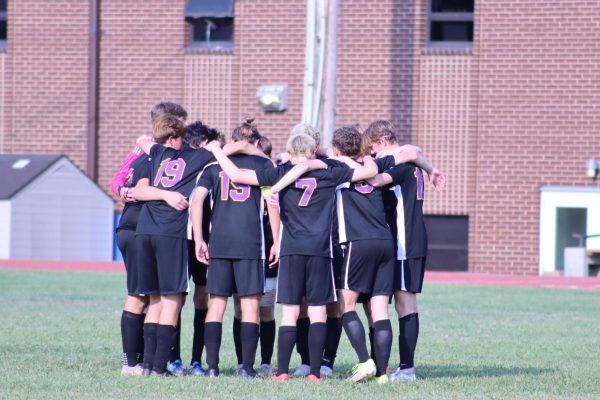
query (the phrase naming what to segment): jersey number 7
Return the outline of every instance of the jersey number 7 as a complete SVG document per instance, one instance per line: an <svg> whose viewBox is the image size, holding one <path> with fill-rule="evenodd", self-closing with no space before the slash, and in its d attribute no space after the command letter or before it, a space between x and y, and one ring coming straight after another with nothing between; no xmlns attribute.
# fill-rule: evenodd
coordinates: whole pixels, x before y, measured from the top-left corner
<svg viewBox="0 0 600 400"><path fill-rule="evenodd" d="M298 179L295 183L295 188L304 189L304 190L298 204L300 207L304 207L308 206L308 204L317 186L316 178L304 178L302 179Z"/></svg>

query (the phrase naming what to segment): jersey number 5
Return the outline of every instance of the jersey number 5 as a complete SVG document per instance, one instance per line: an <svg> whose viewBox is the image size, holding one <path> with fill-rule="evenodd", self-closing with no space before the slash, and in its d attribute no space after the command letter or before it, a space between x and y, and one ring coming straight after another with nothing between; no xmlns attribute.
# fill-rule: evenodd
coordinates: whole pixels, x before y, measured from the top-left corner
<svg viewBox="0 0 600 400"><path fill-rule="evenodd" d="M185 161L182 159L174 159L176 160L165 159L161 163L157 172L153 185L157 187L160 183L164 188L169 188L175 186L182 179L186 165Z"/></svg>
<svg viewBox="0 0 600 400"><path fill-rule="evenodd" d="M295 188L304 189L304 190L298 204L300 207L304 207L308 206L308 204L317 186L316 178L305 178L303 179L298 179L295 183Z"/></svg>
<svg viewBox="0 0 600 400"><path fill-rule="evenodd" d="M227 174L223 171L219 172L220 184L220 190L221 194L220 198L222 201L226 201L230 198L234 201L238 202L242 202L247 200L250 196L250 187L245 184L235 183L231 181Z"/></svg>

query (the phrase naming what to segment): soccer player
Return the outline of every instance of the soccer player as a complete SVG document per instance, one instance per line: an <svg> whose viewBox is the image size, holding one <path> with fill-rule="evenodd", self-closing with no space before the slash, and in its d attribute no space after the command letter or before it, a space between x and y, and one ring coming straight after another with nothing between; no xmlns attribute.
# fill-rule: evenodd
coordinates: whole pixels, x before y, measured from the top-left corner
<svg viewBox="0 0 600 400"><path fill-rule="evenodd" d="M374 175L378 169L370 157L365 157L365 166L355 170L335 166L324 170L309 171L291 187L281 189L279 200L281 219L283 227L280 248L280 263L277 287L277 302L282 303L282 318L279 329L278 348L278 370L274 377L278 381L288 380L289 361L296 339L296 326L303 295L308 305L308 313L311 324L309 330L309 350L310 366L309 381L321 381L320 370L326 331L326 312L325 305L336 300L332 274L330 240L330 234L335 190L338 185L352 181L366 179ZM315 157L316 143L309 135L293 135L287 142L286 149L292 158L292 162L284 164L274 169L266 169L259 171L243 171L236 167L217 146L210 145L206 148L212 151L223 169L234 182L252 185L272 186L297 164L305 162ZM272 191L279 192L279 188L273 186Z"/></svg>
<svg viewBox="0 0 600 400"><path fill-rule="evenodd" d="M395 306L399 320L399 337L400 365L390 376L390 380L414 381L416 377L414 366L414 357L419 331L419 320L416 295L422 290L427 250L427 238L422 209L424 197L424 177L421 169L413 164L403 164L392 168L377 176L369 182L376 187L385 186L383 191L388 223L392 229L396 248L396 265L394 277L394 290ZM378 155L393 152L399 148L392 124L388 121L374 121L365 132L365 145ZM430 168L429 173L430 181L436 190L445 186L445 178L436 168Z"/></svg>
<svg viewBox="0 0 600 400"><path fill-rule="evenodd" d="M141 268L140 281L140 292L151 297L144 325L144 373L156 375L165 375L168 361L176 341L178 318L183 298L182 294L188 291L187 253L188 249L186 230L188 215L186 211L173 210L164 201L146 201L141 211L136 232L136 239L138 247L138 262ZM197 174L212 160L211 154L203 149L196 150L182 144L184 125L179 119L169 115L161 115L153 122L153 136L156 143L146 137L138 138L138 144L151 158L151 184L156 188L177 192L185 198L191 194ZM154 200L152 192L141 186L133 191L133 197L139 200Z"/></svg>
<svg viewBox="0 0 600 400"><path fill-rule="evenodd" d="M208 305L206 291L206 287L207 265L198 261L195 255L195 243L193 239L191 218L188 222L188 264L189 272L195 285L193 298L194 308L192 355L188 371L191 375L200 376L205 376L205 371L201 362L204 346L204 324L207 312ZM197 121L188 125L185 129L183 138L183 142L193 149L197 149L204 146L209 142L215 140L219 140L220 132L205 125L201 121ZM210 220L210 200L206 199L203 204L203 209L204 215L209 216L204 221L201 227L205 238L209 238ZM178 375L183 373L182 363L180 359L176 359L168 364L168 369L170 372ZM177 331L181 332L181 316ZM193 202L194 192L190 196L190 202ZM182 367L180 373L178 367Z"/></svg>
<svg viewBox="0 0 600 400"><path fill-rule="evenodd" d="M265 244L265 248L271 249L267 268L265 268L265 291L260 300L259 314L260 318L259 338L261 351L260 373L270 377L272 373L271 359L273 354L276 331L275 314L275 306L276 285L278 266L278 250L280 221L277 207L266 202L271 188L265 187L261 189L266 205L263 216L263 229ZM238 364L237 371L241 369L243 365L240 331L241 325L241 308L239 296L234 294L234 312L233 333L235 350ZM261 135L257 146L266 156L271 157L272 149L271 143L266 136Z"/></svg>
<svg viewBox="0 0 600 400"><path fill-rule="evenodd" d="M204 262L208 261L207 293L211 294L205 326L205 342L209 377L219 376L219 356L222 334L222 321L228 297L235 293L239 294L242 311L240 329L242 356L242 367L239 371L240 378L257 378L253 367L259 336L259 303L264 290L265 247L262 224L264 209L264 202L260 188L236 183L217 165L208 168L199 179L191 210L197 257ZM254 146L258 145L260 134L253 122L253 118L248 118L232 131L232 142L244 141ZM273 169L273 163L265 156L248 155L243 154L231 156L233 162L240 168L247 170ZM212 209L210 239L208 249L199 226L204 217L200 206L209 192L211 196Z"/></svg>
<svg viewBox="0 0 600 400"><path fill-rule="evenodd" d="M117 231L117 244L123 256L126 269L128 295L121 318L121 331L123 351L123 366L121 371L122 375L141 375L143 371L141 363L143 352L143 324L145 315L143 312L148 303L148 297L139 295L137 253L135 245L135 232L142 204L131 197L131 190L137 185L148 186L149 166L149 157L141 157L144 153L137 144L127 157L117 173L111 181L111 187L114 193L123 200L125 204ZM155 105L150 111L151 119L155 120L159 115L170 114L184 120L188 114L181 106L170 102L162 102ZM166 201L173 201L177 204L181 199L177 197L177 193L163 192L158 194Z"/></svg>

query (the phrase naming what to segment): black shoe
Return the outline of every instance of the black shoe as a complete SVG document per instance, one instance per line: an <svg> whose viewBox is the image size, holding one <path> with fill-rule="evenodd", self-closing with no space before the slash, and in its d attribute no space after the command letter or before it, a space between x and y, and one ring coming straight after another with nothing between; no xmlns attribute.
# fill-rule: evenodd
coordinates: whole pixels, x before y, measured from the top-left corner
<svg viewBox="0 0 600 400"><path fill-rule="evenodd" d="M168 371L164 371L163 373L159 373L153 370L152 370L150 374L151 377L171 377L174 375Z"/></svg>
<svg viewBox="0 0 600 400"><path fill-rule="evenodd" d="M239 370L238 375L241 379L257 379L258 377L257 373L254 370L248 371L243 368Z"/></svg>
<svg viewBox="0 0 600 400"><path fill-rule="evenodd" d="M209 368L206 372L205 376L209 378L215 378L219 376L219 370L218 368L214 368L214 369Z"/></svg>

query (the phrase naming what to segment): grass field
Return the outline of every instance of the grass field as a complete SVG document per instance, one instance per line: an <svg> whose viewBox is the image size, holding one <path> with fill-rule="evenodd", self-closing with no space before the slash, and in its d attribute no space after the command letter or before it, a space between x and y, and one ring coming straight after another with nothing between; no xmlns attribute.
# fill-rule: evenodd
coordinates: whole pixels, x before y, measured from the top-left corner
<svg viewBox="0 0 600 400"><path fill-rule="evenodd" d="M417 354L418 382L390 384L382 387L371 383L355 385L345 379L355 358L347 339L343 335L335 376L321 383L310 384L298 379L282 384L267 380L241 381L233 376L234 358L231 336L231 309L227 312L221 357L222 377L214 380L192 377L169 379L120 376L120 345L119 322L123 300L124 274L111 273L63 272L0 270L0 399L62 399L66 398L113 399L166 399L179 398L202 399L286 399L314 399L395 398L407 399L522 398L545 399L551 398L600 399L600 293L563 290L427 285L420 299L421 334ZM182 353L185 363L191 348L192 308L184 307ZM390 365L398 362L397 343L394 344ZM298 363L297 355L293 355L292 366ZM392 326L397 329L395 318Z"/></svg>

